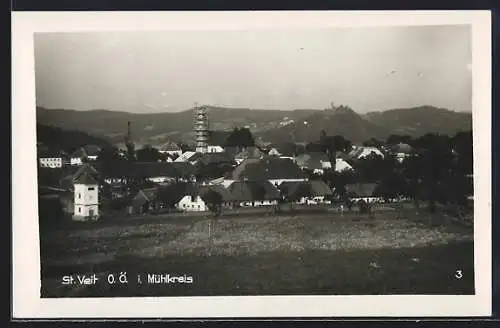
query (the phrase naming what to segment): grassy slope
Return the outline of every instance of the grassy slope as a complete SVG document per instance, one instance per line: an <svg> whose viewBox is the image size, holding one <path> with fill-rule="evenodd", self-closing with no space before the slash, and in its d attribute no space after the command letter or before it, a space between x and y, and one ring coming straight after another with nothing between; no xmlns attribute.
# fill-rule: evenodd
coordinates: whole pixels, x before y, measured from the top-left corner
<svg viewBox="0 0 500 328"><path fill-rule="evenodd" d="M93 229L77 229L53 232L42 236L42 258L43 296L148 296L195 295L320 294L473 294L473 245L470 232L455 228L437 227L429 228L408 217L396 220L391 214L379 215L374 223L322 216L267 218L220 220L215 229L211 226L212 240L208 236L208 220L189 220L185 223L178 221L102 227ZM104 273L126 271L132 281L127 287L112 287L102 284L84 289L60 285L60 278L66 274L101 273L104 280ZM138 273L145 282L147 273L191 274L196 282L191 285L179 284L139 285L135 282ZM460 269L465 274L461 280L453 278L454 271Z"/></svg>

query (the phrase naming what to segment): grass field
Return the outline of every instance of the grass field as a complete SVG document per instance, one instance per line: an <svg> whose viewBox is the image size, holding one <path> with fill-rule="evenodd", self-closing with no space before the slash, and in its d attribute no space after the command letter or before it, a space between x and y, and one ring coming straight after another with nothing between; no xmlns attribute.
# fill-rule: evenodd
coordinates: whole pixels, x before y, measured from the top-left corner
<svg viewBox="0 0 500 328"><path fill-rule="evenodd" d="M330 294L334 295L373 294L474 294L474 282L473 229L452 224L437 214L430 225L425 213L419 215L412 211L406 211L399 214L395 212L378 213L373 220L353 214L342 216L338 214L302 214L275 216L261 216L223 217L212 223L210 218L198 217L125 219L120 223L90 222L41 232L42 297L182 296L205 295L271 295ZM193 284L148 284L147 274L190 275L193 279ZM62 276L94 273L101 279L96 285L62 285ZM106 282L106 274L113 273L117 278L121 271L127 273L128 283L111 285ZM461 270L462 276L459 280L455 276L456 270ZM138 283L138 274L142 283Z"/></svg>

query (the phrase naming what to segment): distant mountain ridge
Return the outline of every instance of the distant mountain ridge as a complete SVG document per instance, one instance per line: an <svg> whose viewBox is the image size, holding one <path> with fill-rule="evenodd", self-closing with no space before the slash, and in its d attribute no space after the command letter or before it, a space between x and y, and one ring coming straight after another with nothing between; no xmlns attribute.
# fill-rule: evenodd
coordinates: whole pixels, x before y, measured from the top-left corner
<svg viewBox="0 0 500 328"><path fill-rule="evenodd" d="M341 135L354 142L360 142L373 138L385 139L392 134L410 135L415 137L428 133L453 134L459 131L472 130L472 113L457 112L431 106L423 106L405 109L393 109L360 115L347 106L325 109L268 110L208 106L210 126L212 130L231 130L235 127L248 127L256 137L262 140L275 143L285 141L308 142L318 140L321 129L329 135ZM37 106L37 123L48 126L57 127L65 130L82 131L91 135L102 137L115 143L123 141L127 131L127 120L132 122L132 138L139 143L160 144L169 140L178 141L192 139L193 109L171 113L150 113L140 114L121 111L100 110L84 111L61 109L47 109Z"/></svg>

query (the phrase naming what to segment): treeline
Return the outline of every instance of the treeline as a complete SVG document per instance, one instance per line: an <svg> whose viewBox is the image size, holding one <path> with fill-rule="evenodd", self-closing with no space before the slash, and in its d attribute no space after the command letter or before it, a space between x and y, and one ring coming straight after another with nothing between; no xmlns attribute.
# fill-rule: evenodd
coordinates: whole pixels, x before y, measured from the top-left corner
<svg viewBox="0 0 500 328"><path fill-rule="evenodd" d="M401 197L413 199L417 208L422 200L427 202L432 210L438 204L454 204L460 206L467 206L467 196L473 194L472 174L473 170L473 148L472 131L467 132L460 132L453 136L430 134L415 139L404 136L391 136L384 143L385 147L397 144L403 141L413 147L413 151L401 162L397 160L395 156L388 153L383 157L372 154L367 157L356 161L354 171L337 173L333 170L329 171L322 177L330 186L335 188L337 196L345 199L350 197L345 188L346 184L361 183L377 183L376 195L387 199Z"/></svg>
<svg viewBox="0 0 500 328"><path fill-rule="evenodd" d="M111 148L112 146L110 142L102 138L90 135L84 132L78 131L69 131L54 127L38 124L37 125L37 141L44 144L48 148L54 150L63 150L68 152L85 145L96 145L103 148Z"/></svg>

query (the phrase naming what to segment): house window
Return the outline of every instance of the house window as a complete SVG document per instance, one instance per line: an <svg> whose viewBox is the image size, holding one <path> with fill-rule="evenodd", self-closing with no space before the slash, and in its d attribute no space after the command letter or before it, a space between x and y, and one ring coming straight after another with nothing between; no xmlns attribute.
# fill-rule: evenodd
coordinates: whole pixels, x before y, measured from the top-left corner
<svg viewBox="0 0 500 328"><path fill-rule="evenodd" d="M78 207L78 212L81 213L81 207Z"/></svg>
<svg viewBox="0 0 500 328"><path fill-rule="evenodd" d="M95 189L94 187L89 187L88 190L91 191Z"/></svg>
<svg viewBox="0 0 500 328"><path fill-rule="evenodd" d="M81 199L81 195L82 194L78 193L78 199Z"/></svg>

